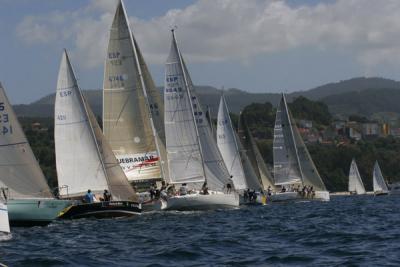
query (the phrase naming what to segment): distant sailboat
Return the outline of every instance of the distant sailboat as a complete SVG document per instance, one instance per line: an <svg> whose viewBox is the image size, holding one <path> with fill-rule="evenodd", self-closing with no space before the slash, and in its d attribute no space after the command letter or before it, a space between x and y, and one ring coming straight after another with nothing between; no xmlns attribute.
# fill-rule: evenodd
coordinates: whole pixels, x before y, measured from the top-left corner
<svg viewBox="0 0 400 267"><path fill-rule="evenodd" d="M55 135L56 161L59 186L61 187L60 196L64 198L82 198L89 188L95 194L101 194L108 189L116 203L75 205L62 214L62 218L91 216L95 211L97 217L130 215L141 211L136 203L137 199L136 194L129 183L116 158L104 137L93 113L84 98L79 88L66 51L64 51L60 65L55 106Z"/></svg>
<svg viewBox="0 0 400 267"><path fill-rule="evenodd" d="M103 128L104 134L130 182L148 182L152 183L158 180L164 180L168 182L166 161L165 140L163 118L163 104L160 93L155 85L131 30L123 2L119 0L110 31L110 36L105 66L103 88Z"/></svg>
<svg viewBox="0 0 400 267"><path fill-rule="evenodd" d="M71 202L54 199L53 195L39 166L28 142L9 101L6 96L4 89L0 83L0 190L1 198L4 198L7 204L9 217L11 225L46 225L55 219L60 211L70 204Z"/></svg>
<svg viewBox="0 0 400 267"><path fill-rule="evenodd" d="M8 212L7 205L3 203L0 202L0 242L1 240L1 234L8 234L10 233L10 229Z"/></svg>
<svg viewBox="0 0 400 267"><path fill-rule="evenodd" d="M197 98L193 90L193 85L186 67L178 48L175 37L174 30L172 30L172 40L171 49L166 64L166 74L164 98L165 106L165 121L166 143L169 172L169 176L172 184L187 184L188 189L194 191L194 193L180 196L169 196L163 200L163 209L197 209L239 206L239 196L232 191L230 194L225 193L227 184L231 184L230 177L211 132L208 122ZM205 185L209 188L209 194L200 194L199 191Z"/></svg>
<svg viewBox="0 0 400 267"><path fill-rule="evenodd" d="M366 190L365 189L356 163L354 159L353 159L351 163L349 174L349 184L348 191L352 194L358 194L358 195L362 194L366 194Z"/></svg>
<svg viewBox="0 0 400 267"><path fill-rule="evenodd" d="M274 175L275 185L287 189L291 186L298 188L300 192L288 192L276 193L275 200L282 200L286 198L294 198L303 197L300 190L305 186L313 187L314 195L312 198L322 200L330 200L329 194L314 164L306 146L294 122L287 105L286 99L283 93L280 104L277 110L274 131L273 151L274 159Z"/></svg>
<svg viewBox="0 0 400 267"><path fill-rule="evenodd" d="M389 194L389 191L383 176L381 170L377 161L376 161L374 165L373 176L373 190L375 195L385 195Z"/></svg>
<svg viewBox="0 0 400 267"><path fill-rule="evenodd" d="M218 113L217 136L217 145L234 184L236 190L239 190L240 194L244 196L245 190L254 190L258 192L262 192L263 188L245 152L237 134L234 130L232 124L229 114L229 112L224 95L222 95L220 101ZM250 199L246 196L244 200L249 201Z"/></svg>

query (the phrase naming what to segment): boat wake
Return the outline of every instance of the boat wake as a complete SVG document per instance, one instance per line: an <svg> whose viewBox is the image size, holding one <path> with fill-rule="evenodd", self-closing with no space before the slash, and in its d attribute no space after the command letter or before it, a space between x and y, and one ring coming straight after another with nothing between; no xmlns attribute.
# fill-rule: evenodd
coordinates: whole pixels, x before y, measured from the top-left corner
<svg viewBox="0 0 400 267"><path fill-rule="evenodd" d="M4 241L8 241L12 239L12 234L10 233L0 233L0 242Z"/></svg>

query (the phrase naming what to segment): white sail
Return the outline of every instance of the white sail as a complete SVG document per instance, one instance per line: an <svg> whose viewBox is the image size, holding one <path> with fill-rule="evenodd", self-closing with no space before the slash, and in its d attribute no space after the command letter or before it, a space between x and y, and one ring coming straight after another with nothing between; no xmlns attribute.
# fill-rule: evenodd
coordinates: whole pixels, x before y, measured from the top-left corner
<svg viewBox="0 0 400 267"><path fill-rule="evenodd" d="M351 192L355 192L358 194L364 194L366 193L361 177L359 173L358 168L354 159L353 159L351 163L349 174L349 184L348 191Z"/></svg>
<svg viewBox="0 0 400 267"><path fill-rule="evenodd" d="M134 196L134 192L127 180L116 159L103 136L96 120L90 108L86 103L79 88L71 65L66 50L62 57L58 78L56 99L55 106L55 137L56 161L59 185L66 188L60 191L60 196L82 196L89 188L95 193L102 193L104 189L108 189L115 199L122 199L127 200Z"/></svg>
<svg viewBox="0 0 400 267"><path fill-rule="evenodd" d="M162 128L162 103L143 58L131 31L123 2L119 1L111 28L104 74L103 91L103 131L130 182L131 181L154 179L162 178L162 172L156 138L164 139ZM159 130L159 136L155 137L155 130ZM152 118L155 125L152 125Z"/></svg>
<svg viewBox="0 0 400 267"><path fill-rule="evenodd" d="M10 229L8 212L7 205L1 202L0 203L0 233L10 233ZM0 198L1 200L1 196ZM0 236L1 238L1 234Z"/></svg>
<svg viewBox="0 0 400 267"><path fill-rule="evenodd" d="M379 165L377 161L376 161L374 165L373 176L373 191L376 192L387 192L389 191L383 176Z"/></svg>
<svg viewBox="0 0 400 267"><path fill-rule="evenodd" d="M228 172L223 161L211 132L210 127L196 95L195 95L192 82L184 62L179 52L176 42L174 32L173 35L171 49L166 64L166 74L164 98L165 106L165 125L166 143L168 159L168 166L170 174L170 178L173 183L191 182L191 183L207 181L209 189L218 191L222 191L226 184L230 181Z"/></svg>
<svg viewBox="0 0 400 267"><path fill-rule="evenodd" d="M0 193L11 199L32 198L52 198L53 196L37 161L14 112L11 105L8 100L3 87L0 82Z"/></svg>
<svg viewBox="0 0 400 267"><path fill-rule="evenodd" d="M242 162L244 174L248 188L251 189L261 191L263 190L262 182L260 178L257 174L257 169L251 164L250 159L247 154L246 151L241 143L237 133L235 131L235 136L237 144L238 144L240 155Z"/></svg>
<svg viewBox="0 0 400 267"><path fill-rule="evenodd" d="M302 183L302 176L298 159L296 146L293 134L292 124L287 107L286 100L283 94L277 110L274 131L273 149L274 165L274 176L275 184L278 185Z"/></svg>
<svg viewBox="0 0 400 267"><path fill-rule="evenodd" d="M244 120L242 112L239 117L239 122L238 133L240 142L244 147L244 152L247 156L248 160L253 167L259 181L261 181L264 190L267 190L269 188L273 190L275 189L274 181L270 172L259 150L257 145L248 128Z"/></svg>
<svg viewBox="0 0 400 267"><path fill-rule="evenodd" d="M293 127L293 131L295 143L297 148L297 152L299 163L301 170L303 184L307 186L313 186L314 191L326 191L326 188L314 163L296 125L294 123ZM289 111L289 115L291 118L291 114Z"/></svg>
<svg viewBox="0 0 400 267"><path fill-rule="evenodd" d="M218 113L217 126L217 144L220 152L230 175L231 175L232 179L234 185L237 190L244 190L249 188L245 176L240 153L239 149L235 135L227 106L225 100L224 95L222 95L220 101Z"/></svg>

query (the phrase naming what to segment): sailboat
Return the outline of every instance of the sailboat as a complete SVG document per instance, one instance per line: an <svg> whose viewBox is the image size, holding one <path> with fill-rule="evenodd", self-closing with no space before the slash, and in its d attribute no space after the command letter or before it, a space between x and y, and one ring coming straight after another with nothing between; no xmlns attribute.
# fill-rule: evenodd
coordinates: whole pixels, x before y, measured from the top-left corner
<svg viewBox="0 0 400 267"><path fill-rule="evenodd" d="M348 190L350 193L351 194L355 194L359 195L362 194L366 194L366 191L363 184L355 159L353 159L351 163L349 174L349 181Z"/></svg>
<svg viewBox="0 0 400 267"><path fill-rule="evenodd" d="M220 100L218 113L217 136L217 144L222 157L234 184L236 190L238 190L243 198L241 198L243 203L256 203L257 196L256 191L259 193L262 192L262 186L246 154L235 131L234 131L229 114L229 110L223 93ZM247 195L251 193L251 196Z"/></svg>
<svg viewBox="0 0 400 267"><path fill-rule="evenodd" d="M172 32L172 40L171 49L166 63L164 100L165 106L165 125L167 156L171 184L186 186L191 193L176 196L172 194L162 198L162 209L184 210L209 209L227 207L235 207L239 205L239 196L234 192L231 182L230 177L211 132L210 127L198 99L193 90L193 84L176 42L174 29Z"/></svg>
<svg viewBox="0 0 400 267"><path fill-rule="evenodd" d="M266 164L250 131L244 117L242 112L239 116L238 127L238 135L240 140L240 144L242 144L244 150L243 151L246 155L253 167L257 176L263 187L263 190L271 193L275 191L275 187L273 178Z"/></svg>
<svg viewBox="0 0 400 267"><path fill-rule="evenodd" d="M103 217L113 217L130 216L141 212L140 206L137 202L137 196L127 179L109 145L103 135L95 117L78 86L67 52L63 51L58 77L55 105L55 134L56 162L59 185L61 189L59 193L61 198L70 198L81 199L89 188L93 194L101 194L106 190L111 193L113 201L77 204L68 208L61 213L60 218Z"/></svg>
<svg viewBox="0 0 400 267"><path fill-rule="evenodd" d="M1 241L1 236L5 234L9 234L10 233L10 229L8 212L7 205L4 203L0 202L0 239Z"/></svg>
<svg viewBox="0 0 400 267"><path fill-rule="evenodd" d="M282 188L281 193L277 192L272 196L272 200L284 200L302 198L314 199L327 201L331 198L314 164L306 146L296 126L288 108L285 95L283 93L280 104L277 110L274 131L273 149L274 163L274 174L275 186ZM309 187L307 192L306 188ZM312 189L310 193L311 186Z"/></svg>
<svg viewBox="0 0 400 267"><path fill-rule="evenodd" d="M41 169L34 155L9 101L1 84L0 85L0 194L7 204L10 223L12 226L37 225L46 225L55 219L61 210L70 205L70 201L59 200L55 199L48 185Z"/></svg>
<svg viewBox="0 0 400 267"><path fill-rule="evenodd" d="M382 173L377 160L374 165L373 174L373 187L374 195L378 196L379 195L385 195L389 194L389 191L385 181L382 174Z"/></svg>
<svg viewBox="0 0 400 267"><path fill-rule="evenodd" d="M119 0L111 28L105 66L103 86L103 131L106 139L109 143L129 181L142 189L147 189L157 181L169 182L166 160L163 105L160 93L155 85L130 27L123 1Z"/></svg>

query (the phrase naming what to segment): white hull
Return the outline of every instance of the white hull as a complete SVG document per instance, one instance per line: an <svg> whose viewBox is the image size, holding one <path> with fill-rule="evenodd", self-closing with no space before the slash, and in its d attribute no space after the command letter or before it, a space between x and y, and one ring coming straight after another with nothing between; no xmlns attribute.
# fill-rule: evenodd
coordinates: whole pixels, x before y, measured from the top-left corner
<svg viewBox="0 0 400 267"><path fill-rule="evenodd" d="M330 201L330 193L327 191L315 191L315 195L313 199L316 200L326 201Z"/></svg>
<svg viewBox="0 0 400 267"><path fill-rule="evenodd" d="M190 194L182 196L178 196L168 197L166 200L164 199L161 200L162 204L161 209L164 210L206 210L224 208L230 208L239 206L239 195L235 193L228 194L217 192L213 193L211 191L209 195L194 194Z"/></svg>
<svg viewBox="0 0 400 267"><path fill-rule="evenodd" d="M7 205L2 203L0 203L0 233L10 233L10 229L8 213Z"/></svg>
<svg viewBox="0 0 400 267"><path fill-rule="evenodd" d="M281 192L275 193L270 196L272 202L284 202L293 201L304 200L325 201L330 201L330 195L328 191L315 191L315 195L312 197L305 197L301 196L298 192Z"/></svg>
<svg viewBox="0 0 400 267"><path fill-rule="evenodd" d="M276 192L278 193L273 193L270 197L271 201L274 202L282 202L293 201L301 199L301 196L296 192Z"/></svg>

